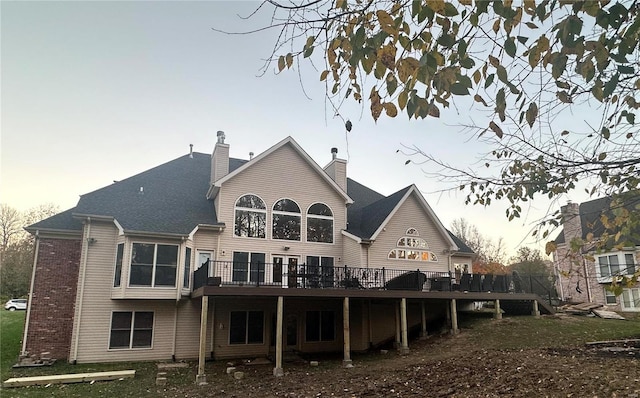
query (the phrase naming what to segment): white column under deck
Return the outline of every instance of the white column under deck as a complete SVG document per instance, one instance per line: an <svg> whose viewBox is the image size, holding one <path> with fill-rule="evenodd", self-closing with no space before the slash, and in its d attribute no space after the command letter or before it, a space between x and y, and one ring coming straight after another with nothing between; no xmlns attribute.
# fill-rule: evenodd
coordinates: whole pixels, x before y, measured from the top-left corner
<svg viewBox="0 0 640 398"><path fill-rule="evenodd" d="M275 367L273 371L274 376L279 377L284 376L282 361L283 363L283 318L284 296L278 296L277 305L276 328L276 354L276 362Z"/></svg>
<svg viewBox="0 0 640 398"><path fill-rule="evenodd" d="M500 301L501 300L497 299L495 301L495 311L494 318L500 320L498 319L502 319L502 312L500 306Z"/></svg>
<svg viewBox="0 0 640 398"><path fill-rule="evenodd" d="M401 341L400 354L404 354L408 353L409 349L408 344L408 338L407 315L407 307L406 298L402 298L400 303L401 327Z"/></svg>
<svg viewBox="0 0 640 398"><path fill-rule="evenodd" d="M428 334L427 331L426 310L426 306L424 301L425 300L421 301L421 328L420 339L426 339Z"/></svg>
<svg viewBox="0 0 640 398"><path fill-rule="evenodd" d="M451 299L450 307L451 317L451 333L455 335L459 333L457 315L457 306L456 299Z"/></svg>
<svg viewBox="0 0 640 398"><path fill-rule="evenodd" d="M352 361L350 355L350 326L349 303L349 298L345 297L343 301L343 331L344 349L343 366L348 368L353 367Z"/></svg>
<svg viewBox="0 0 640 398"><path fill-rule="evenodd" d="M199 334L199 351L198 372L196 376L196 384L206 384L205 364L207 328L208 305L209 299L205 294L202 298L201 309L200 336Z"/></svg>

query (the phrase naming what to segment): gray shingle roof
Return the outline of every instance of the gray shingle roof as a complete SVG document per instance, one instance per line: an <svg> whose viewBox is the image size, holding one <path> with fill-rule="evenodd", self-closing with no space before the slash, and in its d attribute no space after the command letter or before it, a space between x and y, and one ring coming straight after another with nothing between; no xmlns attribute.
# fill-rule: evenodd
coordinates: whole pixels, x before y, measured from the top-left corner
<svg viewBox="0 0 640 398"><path fill-rule="evenodd" d="M187 235L199 224L218 224L213 202L205 198L210 184L211 155L193 152L193 159L186 155L95 191L81 196L76 207L54 216L28 227L30 231L37 229L70 230L81 231L81 221L72 218L72 214L81 214L114 217L126 231L133 231ZM347 178L347 193L355 201L347 210L348 226L347 231L364 239L368 239L372 236L411 187L406 187L387 197L349 178ZM244 165L247 160L229 158L229 173ZM461 249L465 248L472 252L469 248L452 235L456 243Z"/></svg>
<svg viewBox="0 0 640 398"><path fill-rule="evenodd" d="M47 229L50 230L73 231L81 232L82 228L82 223L80 220L72 218L72 214L76 212L76 208L72 208L31 225L25 228L28 231L33 233L37 230L43 230Z"/></svg>

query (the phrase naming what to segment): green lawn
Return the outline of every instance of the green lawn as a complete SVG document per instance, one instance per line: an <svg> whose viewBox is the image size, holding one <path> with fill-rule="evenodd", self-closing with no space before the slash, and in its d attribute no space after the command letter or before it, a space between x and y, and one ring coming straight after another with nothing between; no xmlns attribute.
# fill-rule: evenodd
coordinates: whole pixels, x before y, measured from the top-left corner
<svg viewBox="0 0 640 398"><path fill-rule="evenodd" d="M25 312L0 311L1 341L1 373L3 381L12 377L134 369L136 373L135 378L119 381L58 385L4 389L0 390L0 396L23 397L82 397L101 396L128 397L183 396L182 389L188 395L193 392L197 363L191 362L188 368L168 371L168 384L162 388L155 385L157 367L155 363L144 362L132 363L86 364L72 365L65 362L59 362L49 367L12 369L11 366L16 362L20 348ZM527 316L506 318L501 321L495 321L486 316L460 314L460 325L462 334L468 342L470 349L497 350L515 350L531 348L567 348L580 346L589 341L630 338L640 338L640 315L626 321L606 320L597 318L577 317L543 317L538 319ZM207 373L211 381L219 388L233 381L223 374L227 361L207 362ZM355 362L379 360L379 355L358 355ZM323 367L341 369L341 360L324 362ZM435 355L438 350L438 344L427 348ZM437 354L447 356L446 352Z"/></svg>

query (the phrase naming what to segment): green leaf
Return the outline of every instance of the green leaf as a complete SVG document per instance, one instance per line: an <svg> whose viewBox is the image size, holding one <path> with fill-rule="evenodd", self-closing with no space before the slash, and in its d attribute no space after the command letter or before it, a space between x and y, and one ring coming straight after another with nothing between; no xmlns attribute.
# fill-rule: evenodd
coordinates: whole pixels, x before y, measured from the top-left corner
<svg viewBox="0 0 640 398"><path fill-rule="evenodd" d="M450 48L454 46L456 41L455 42L455 37L449 34L443 34L437 39L437 43L446 48Z"/></svg>
<svg viewBox="0 0 640 398"><path fill-rule="evenodd" d="M554 79L558 79L565 71L568 58L565 54L561 54L557 56L553 62L552 67L552 76Z"/></svg>
<svg viewBox="0 0 640 398"><path fill-rule="evenodd" d="M397 87L397 81L394 74L390 73L389 72L386 79L387 91L389 95L392 95L395 91Z"/></svg>
<svg viewBox="0 0 640 398"><path fill-rule="evenodd" d="M458 15L458 12L456 6L451 3L448 2L444 4L444 9L442 13L444 15L450 17Z"/></svg>
<svg viewBox="0 0 640 398"><path fill-rule="evenodd" d="M461 96L465 95L469 95L469 93L468 88L464 85L460 83L455 83L450 87L450 92L455 95L461 95Z"/></svg>
<svg viewBox="0 0 640 398"><path fill-rule="evenodd" d="M633 74L635 73L635 69L632 66L620 65L618 67L618 72L621 74Z"/></svg>
<svg viewBox="0 0 640 398"><path fill-rule="evenodd" d="M505 52L511 57L515 57L516 51L516 45L514 40L512 37L508 37L504 45Z"/></svg>

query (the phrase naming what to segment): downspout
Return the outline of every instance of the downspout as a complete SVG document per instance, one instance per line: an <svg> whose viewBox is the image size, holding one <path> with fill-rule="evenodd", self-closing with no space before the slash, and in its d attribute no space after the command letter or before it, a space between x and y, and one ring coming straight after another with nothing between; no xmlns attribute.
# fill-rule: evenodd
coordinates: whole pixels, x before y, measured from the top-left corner
<svg viewBox="0 0 640 398"><path fill-rule="evenodd" d="M583 263L583 269L585 277L585 283L587 291L587 297L589 303L593 302L592 299L591 290L589 280L588 268L586 263L586 259L582 257Z"/></svg>
<svg viewBox="0 0 640 398"><path fill-rule="evenodd" d="M36 230L35 237L35 245L33 265L32 274L30 284L29 297L25 323L23 335L21 355L26 355L26 348L30 317L33 294L34 289L34 285L36 270L37 261L39 252L39 245L40 241L39 234L39 230Z"/></svg>
<svg viewBox="0 0 640 398"><path fill-rule="evenodd" d="M77 354L79 343L79 334L81 323L82 303L83 305L84 288L86 276L86 269L88 260L88 256L89 246L88 240L90 236L90 231L91 221L90 217L87 217L86 222L86 238L82 242L82 246L86 248L81 266L82 270L81 282L80 286L77 316L76 329L74 332L75 337L73 354L70 359L73 364L77 364Z"/></svg>

